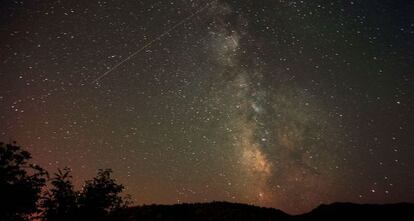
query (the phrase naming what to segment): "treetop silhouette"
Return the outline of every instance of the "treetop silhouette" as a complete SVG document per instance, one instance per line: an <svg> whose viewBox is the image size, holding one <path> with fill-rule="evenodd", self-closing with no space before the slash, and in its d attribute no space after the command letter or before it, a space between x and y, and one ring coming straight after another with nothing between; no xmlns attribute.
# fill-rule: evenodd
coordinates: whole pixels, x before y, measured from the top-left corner
<svg viewBox="0 0 414 221"><path fill-rule="evenodd" d="M67 167L60 169L50 178L46 170L37 165L30 162L31 158L31 154L27 151L22 150L15 142L8 144L0 143L0 221L22 221L29 220L33 218L39 218L45 221L57 221L110 220L111 214L127 206L129 202L126 197L121 195L124 188L123 185L118 184L112 176L113 171L109 169L99 170L96 177L91 180L86 181L81 191L76 191L72 182L71 170ZM50 188L46 189L46 182L50 182Z"/></svg>
<svg viewBox="0 0 414 221"><path fill-rule="evenodd" d="M15 142L9 144L0 143L0 221L6 220L10 221L19 220L25 220L29 219L30 215L39 212L37 201L41 198L42 189L46 182L47 172L39 166L30 162L31 158L32 158L30 153L21 149Z"/></svg>

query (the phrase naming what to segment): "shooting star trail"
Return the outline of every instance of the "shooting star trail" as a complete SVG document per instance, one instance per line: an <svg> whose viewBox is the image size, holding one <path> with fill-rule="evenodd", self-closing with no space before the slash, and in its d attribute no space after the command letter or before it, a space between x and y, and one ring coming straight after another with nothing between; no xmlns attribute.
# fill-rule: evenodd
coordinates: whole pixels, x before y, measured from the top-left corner
<svg viewBox="0 0 414 221"><path fill-rule="evenodd" d="M170 28L168 29L160 35L149 42L127 57L116 64L98 77L94 80L93 79L92 83L96 83L101 79L109 74L123 64L138 54L169 33L190 19L204 10L218 0L215 0L208 3L204 6L193 13L176 24Z"/></svg>

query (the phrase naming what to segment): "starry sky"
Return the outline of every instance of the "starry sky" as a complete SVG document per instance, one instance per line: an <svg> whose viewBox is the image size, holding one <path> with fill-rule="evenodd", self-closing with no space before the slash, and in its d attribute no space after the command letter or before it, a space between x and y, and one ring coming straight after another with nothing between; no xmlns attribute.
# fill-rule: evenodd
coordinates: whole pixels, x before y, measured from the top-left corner
<svg viewBox="0 0 414 221"><path fill-rule="evenodd" d="M51 171L68 166L73 169L74 182L78 186L95 175L98 168L112 168L118 181L126 186L125 192L131 194L134 204L198 202L221 200L278 208L293 214L306 212L320 204L341 201L368 203L414 202L414 3L409 0L305 0L301 1L279 0L177 0L73 1L7 0L0 4L0 139L4 141L15 140L32 153L36 162Z"/></svg>

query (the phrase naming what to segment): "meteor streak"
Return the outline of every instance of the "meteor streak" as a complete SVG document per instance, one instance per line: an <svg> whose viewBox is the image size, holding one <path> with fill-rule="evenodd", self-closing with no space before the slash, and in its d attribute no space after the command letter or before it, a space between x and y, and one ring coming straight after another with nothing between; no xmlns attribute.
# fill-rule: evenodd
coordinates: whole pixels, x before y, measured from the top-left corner
<svg viewBox="0 0 414 221"><path fill-rule="evenodd" d="M101 79L109 74L117 68L138 54L169 33L181 25L188 20L192 18L204 10L212 4L218 0L214 0L214 1L208 3L204 6L193 13L179 22L177 23L157 37L150 41L146 44L127 57L116 64L109 69L94 80L93 79L92 83L96 83Z"/></svg>

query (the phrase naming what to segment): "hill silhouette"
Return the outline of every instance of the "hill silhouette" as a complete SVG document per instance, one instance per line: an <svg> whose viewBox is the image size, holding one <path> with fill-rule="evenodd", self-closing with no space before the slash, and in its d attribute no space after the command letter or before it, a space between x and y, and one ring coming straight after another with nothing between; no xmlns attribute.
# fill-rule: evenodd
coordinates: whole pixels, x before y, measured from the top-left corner
<svg viewBox="0 0 414 221"><path fill-rule="evenodd" d="M408 203L384 204L385 205L373 204L365 204L343 203L332 203L334 204L326 205L323 204L306 214L301 215L297 217L301 220L359 220L362 218L368 218L371 220L377 219L380 220L414 220L414 204Z"/></svg>
<svg viewBox="0 0 414 221"><path fill-rule="evenodd" d="M219 202L213 202L209 203L203 203L166 205L147 205L135 207L131 207L124 210L115 215L115 220L128 220L133 221L137 220L154 221L164 220L167 221L190 220L206 221L209 220L241 220L239 221L248 220L289 220L290 216L282 211L277 209L260 207L237 203Z"/></svg>
<svg viewBox="0 0 414 221"><path fill-rule="evenodd" d="M114 215L114 220L143 221L175 221L182 220L217 221L224 220L228 221L261 220L265 221L270 220L284 221L293 220L357 220L362 218L390 220L414 220L414 204L404 203L379 205L371 204L335 203L328 205L322 205L308 213L300 215L290 215L280 210L272 208L266 208L244 204L223 202L212 202L210 203L180 204L172 205L147 205L127 208Z"/></svg>

